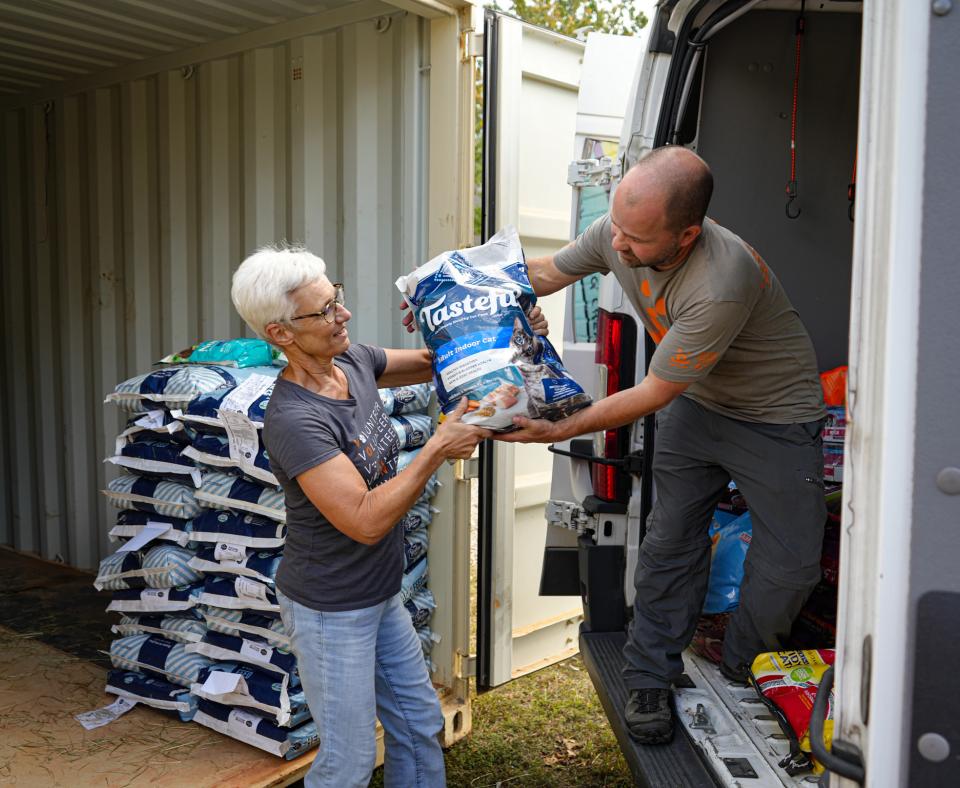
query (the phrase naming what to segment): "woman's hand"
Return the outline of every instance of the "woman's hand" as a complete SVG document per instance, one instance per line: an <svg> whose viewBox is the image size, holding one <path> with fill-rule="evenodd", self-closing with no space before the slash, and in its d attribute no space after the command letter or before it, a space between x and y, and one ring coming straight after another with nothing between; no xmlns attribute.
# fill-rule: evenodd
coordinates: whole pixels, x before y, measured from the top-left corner
<svg viewBox="0 0 960 788"><path fill-rule="evenodd" d="M492 436L491 432L473 425L465 424L461 421L468 408L468 398L463 397L458 404L457 408L446 416L429 442L434 445L445 459L466 459L470 457L479 441Z"/></svg>
<svg viewBox="0 0 960 788"><path fill-rule="evenodd" d="M548 322L539 306L533 306L526 314L527 320L532 329L535 334L543 336L547 336L549 332Z"/></svg>

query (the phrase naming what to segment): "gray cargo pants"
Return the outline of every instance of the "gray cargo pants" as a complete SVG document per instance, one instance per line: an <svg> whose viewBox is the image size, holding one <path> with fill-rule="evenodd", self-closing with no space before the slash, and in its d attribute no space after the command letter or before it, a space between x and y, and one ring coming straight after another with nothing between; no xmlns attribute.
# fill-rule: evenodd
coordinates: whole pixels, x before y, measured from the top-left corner
<svg viewBox="0 0 960 788"><path fill-rule="evenodd" d="M785 425L762 424L735 420L710 411L683 395L658 414L653 474L657 494L639 553L635 576L636 598L626 646L624 675L627 688L669 687L683 672L682 650L691 642L705 599L710 567L709 525L714 509L732 477L751 508L753 540L746 556L739 606L732 615L725 634L723 660L732 667L751 663L758 652L781 650L794 620L819 578L824 519L822 421Z"/></svg>

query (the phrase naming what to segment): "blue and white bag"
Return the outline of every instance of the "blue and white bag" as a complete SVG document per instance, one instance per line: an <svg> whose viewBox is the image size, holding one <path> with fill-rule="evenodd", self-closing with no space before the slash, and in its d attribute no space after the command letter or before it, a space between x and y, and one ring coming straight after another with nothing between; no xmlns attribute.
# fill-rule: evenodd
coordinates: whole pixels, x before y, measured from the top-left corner
<svg viewBox="0 0 960 788"><path fill-rule="evenodd" d="M205 578L202 592L199 597L199 602L205 605L230 609L266 611L280 615L280 610L275 591L272 587L247 577L228 578L216 576L209 576Z"/></svg>
<svg viewBox="0 0 960 788"><path fill-rule="evenodd" d="M200 672L198 682L191 686L191 693L206 700L226 705L247 707L270 715L279 727L296 727L311 718L302 689L289 690L288 676L261 670L250 665L228 662L219 662Z"/></svg>
<svg viewBox="0 0 960 788"><path fill-rule="evenodd" d="M187 689L164 680L132 671L115 669L108 672L105 691L138 703L154 708L178 712L182 721L190 722L197 707L197 702Z"/></svg>
<svg viewBox="0 0 960 788"><path fill-rule="evenodd" d="M426 410L429 403L432 387L427 382L408 386L379 389L379 395L385 411L388 416L398 416L404 414L422 412Z"/></svg>
<svg viewBox="0 0 960 788"><path fill-rule="evenodd" d="M207 626L211 630L240 637L254 636L263 640L273 646L289 651L291 647L290 639L287 635L281 618L277 614L271 615L256 611L223 608L204 604L200 609Z"/></svg>
<svg viewBox="0 0 960 788"><path fill-rule="evenodd" d="M200 698L193 721L215 730L224 735L247 743L276 756L291 760L319 745L320 740L316 725L312 720L292 729L281 728L260 715L250 711L233 708Z"/></svg>
<svg viewBox="0 0 960 788"><path fill-rule="evenodd" d="M192 486L178 482L146 478L133 475L123 475L109 481L103 493L112 505L121 509L134 509L180 519L191 519L201 512Z"/></svg>
<svg viewBox="0 0 960 788"><path fill-rule="evenodd" d="M285 544L286 526L271 519L255 515L216 509L208 509L192 522L191 539L197 542L213 542L222 545L234 545L267 550L281 547Z"/></svg>
<svg viewBox="0 0 960 788"><path fill-rule="evenodd" d="M198 430L208 432L213 431L223 433L226 428L220 417L221 408L244 413L257 429L262 427L264 415L277 377L281 370L277 367L249 367L251 368L231 370L231 376L236 382L199 394L183 407L171 410L171 415Z"/></svg>
<svg viewBox="0 0 960 788"><path fill-rule="evenodd" d="M401 601L405 603L411 599L416 593L425 587L428 581L428 574L427 559L425 554L411 566L405 569L401 581Z"/></svg>
<svg viewBox="0 0 960 788"><path fill-rule="evenodd" d="M119 538L128 539L138 536L148 524L168 524L171 529L154 538L160 541L171 542L185 548L191 541L192 520L188 520L139 511L133 509L121 511L117 516L116 523L108 534L115 539Z"/></svg>
<svg viewBox="0 0 960 788"><path fill-rule="evenodd" d="M408 414L403 416L395 416L390 418L391 425L396 433L400 444L400 448L407 450L423 446L431 436L433 428L432 418L424 414Z"/></svg>
<svg viewBox="0 0 960 788"><path fill-rule="evenodd" d="M218 545L202 548L190 561L190 566L194 569L208 575L241 576L249 577L264 583L273 584L282 558L282 551L251 551L240 545Z"/></svg>
<svg viewBox="0 0 960 788"><path fill-rule="evenodd" d="M229 439L224 435L213 433L199 433L182 452L183 456L199 464L213 468L236 469L255 480L276 487L280 484L270 469L269 457L258 431L259 450L252 459L252 463L241 463L231 456Z"/></svg>
<svg viewBox="0 0 960 788"><path fill-rule="evenodd" d="M181 686L188 687L197 681L200 670L211 665L212 661L202 655L188 652L187 645L178 643L156 635L133 635L116 639L111 643L109 652L112 664L117 668L144 672Z"/></svg>
<svg viewBox="0 0 960 788"><path fill-rule="evenodd" d="M113 402L124 410L133 411L153 409L151 403L157 403L170 409L183 408L198 395L237 384L237 378L224 368L215 366L174 366L159 369L136 376L117 385L114 391L106 397L105 402Z"/></svg>
<svg viewBox="0 0 960 788"><path fill-rule="evenodd" d="M427 555L429 540L428 532L424 528L414 531L404 533L404 568L406 569L412 566L417 560Z"/></svg>
<svg viewBox="0 0 960 788"><path fill-rule="evenodd" d="M512 418L516 415L554 420L565 418L591 402L581 386L568 375L550 342L534 333L524 313L536 303L516 228L507 227L481 246L457 251L445 252L395 283L413 309L426 345L434 352L433 367L440 409L446 414L455 408L462 397L467 396L471 403L462 421L498 431L513 430Z"/></svg>
<svg viewBox="0 0 960 788"><path fill-rule="evenodd" d="M414 627L418 629L427 625L436 607L436 602L434 596L428 588L423 588L414 593L412 597L405 602L405 606L410 614Z"/></svg>
<svg viewBox="0 0 960 788"><path fill-rule="evenodd" d="M217 661L233 661L245 663L273 673L290 676L291 684L300 685L296 665L296 657L291 653L271 646L266 642L250 638L244 638L209 630L201 641L187 644L186 649L188 653L202 654Z"/></svg>
<svg viewBox="0 0 960 788"><path fill-rule="evenodd" d="M205 622L194 609L183 613L170 613L158 615L122 615L120 623L112 626L111 631L115 634L122 636L142 634L155 634L176 642L182 643L197 642L202 639L208 629Z"/></svg>
<svg viewBox="0 0 960 788"><path fill-rule="evenodd" d="M219 472L213 472L205 475L200 489L196 491L195 497L199 506L209 508L239 510L285 522L286 516L284 495L282 490L241 477Z"/></svg>
<svg viewBox="0 0 960 788"><path fill-rule="evenodd" d="M117 590L112 593L112 600L106 609L109 612L142 613L158 613L184 611L196 607L199 603L204 586L201 582L196 584L172 588L153 588L122 590Z"/></svg>
<svg viewBox="0 0 960 788"><path fill-rule="evenodd" d="M105 461L124 468L137 475L152 477L181 476L192 481L194 487L200 487L201 473L192 459L183 455L184 444L171 438L152 434L133 438L118 438L115 456L107 457Z"/></svg>
<svg viewBox="0 0 960 788"><path fill-rule="evenodd" d="M190 551L175 545L156 545L141 553L136 551L117 552L103 559L100 563L99 572L94 584L96 590L117 590L148 587L153 588L170 588L194 583L201 578L201 574L190 567L189 562L194 557Z"/></svg>
<svg viewBox="0 0 960 788"><path fill-rule="evenodd" d="M410 509L400 522L405 533L413 532L421 529L425 529L432 521L433 514L438 511L426 501L420 500Z"/></svg>

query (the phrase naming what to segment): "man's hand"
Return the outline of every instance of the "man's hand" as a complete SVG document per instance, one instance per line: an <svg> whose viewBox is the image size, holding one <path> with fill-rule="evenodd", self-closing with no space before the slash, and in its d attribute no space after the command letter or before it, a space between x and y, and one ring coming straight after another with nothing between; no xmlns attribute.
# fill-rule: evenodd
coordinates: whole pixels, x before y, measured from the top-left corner
<svg viewBox="0 0 960 788"><path fill-rule="evenodd" d="M492 438L503 442L526 443L554 443L563 439L558 424L544 419L531 419L516 415L513 419L513 423L518 429L513 432L492 434Z"/></svg>
<svg viewBox="0 0 960 788"><path fill-rule="evenodd" d="M533 306L526 314L527 319L534 334L542 336L547 336L549 332L548 322L539 306Z"/></svg>

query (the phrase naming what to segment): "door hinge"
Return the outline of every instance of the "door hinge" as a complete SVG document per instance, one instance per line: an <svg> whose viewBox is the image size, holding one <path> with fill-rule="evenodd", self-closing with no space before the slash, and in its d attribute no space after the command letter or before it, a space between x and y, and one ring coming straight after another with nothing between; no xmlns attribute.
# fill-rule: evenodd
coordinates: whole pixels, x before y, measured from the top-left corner
<svg viewBox="0 0 960 788"><path fill-rule="evenodd" d="M460 40L460 50L461 62L465 63L472 59L483 56L484 52L484 34L476 31L469 30L461 33Z"/></svg>
<svg viewBox="0 0 960 788"><path fill-rule="evenodd" d="M548 524L565 528L581 534L589 530L596 531L598 526L598 518L588 513L580 506L571 502L552 500L548 500L545 509L545 518Z"/></svg>
<svg viewBox="0 0 960 788"><path fill-rule="evenodd" d="M479 457L474 456L464 460L456 460L454 466L454 476L457 481L464 481L479 478Z"/></svg>
<svg viewBox="0 0 960 788"><path fill-rule="evenodd" d="M458 650L454 655L454 672L456 677L462 679L472 678L476 676L476 665L477 659L475 654L464 654Z"/></svg>
<svg viewBox="0 0 960 788"><path fill-rule="evenodd" d="M619 178L621 173L621 166L619 161L615 161L609 157L574 160L568 166L568 184L574 187L597 186L606 186L613 180Z"/></svg>

